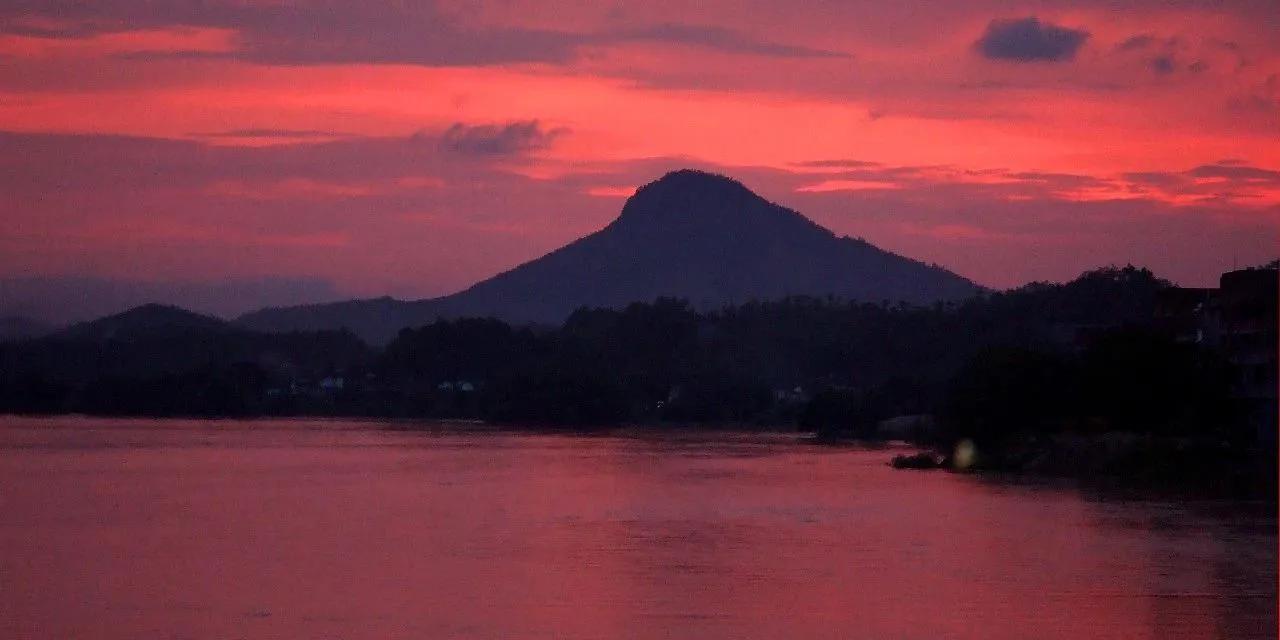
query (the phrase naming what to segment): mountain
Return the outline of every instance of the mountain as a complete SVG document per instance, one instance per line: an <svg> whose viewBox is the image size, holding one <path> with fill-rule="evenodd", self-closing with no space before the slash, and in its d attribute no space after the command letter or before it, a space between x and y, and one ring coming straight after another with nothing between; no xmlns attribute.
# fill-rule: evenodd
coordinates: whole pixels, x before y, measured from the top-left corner
<svg viewBox="0 0 1280 640"><path fill-rule="evenodd" d="M233 331L237 328L225 321L214 317L199 314L177 307L158 304L145 304L114 315L76 324L50 336L55 339L95 342L118 341L132 341L167 336L187 335L195 333Z"/></svg>
<svg viewBox="0 0 1280 640"><path fill-rule="evenodd" d="M267 306L297 305L336 299L331 283L319 279L263 276L256 278L227 278L208 281L154 281L85 276L60 275L7 277L0 278L0 316L15 316L33 319L54 327L66 327L78 322L84 322L156 301L220 317L230 317Z"/></svg>
<svg viewBox="0 0 1280 640"><path fill-rule="evenodd" d="M262 310L240 317L238 323L264 331L347 327L376 344L388 341L402 327L427 323L438 317L492 316L514 323L559 323L580 306L617 307L662 296L684 297L703 310L754 299L774 299L792 295L835 296L854 300L924 303L965 298L982 290L974 283L940 267L927 265L880 249L864 241L836 235L794 211L766 201L732 178L691 170L679 170L638 189L624 206L621 215L605 228L550 253L449 296L429 300L403 301L385 298Z"/></svg>

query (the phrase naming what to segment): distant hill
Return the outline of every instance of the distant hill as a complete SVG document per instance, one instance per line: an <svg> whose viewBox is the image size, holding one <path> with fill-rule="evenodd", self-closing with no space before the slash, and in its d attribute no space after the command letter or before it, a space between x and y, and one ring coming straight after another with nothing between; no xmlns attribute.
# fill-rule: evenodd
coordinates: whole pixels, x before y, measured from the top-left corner
<svg viewBox="0 0 1280 640"><path fill-rule="evenodd" d="M351 332L293 332L276 334L257 332L176 307L148 304L31 340L0 342L0 413L78 413L124 415L188 415L221 416L334 411L332 394L341 391L342 383L327 391L318 386L325 377L362 377L374 353Z"/></svg>
<svg viewBox="0 0 1280 640"><path fill-rule="evenodd" d="M199 314L177 307L158 304L146 304L121 313L73 325L52 335L55 339L100 342L111 340L128 341L166 336L184 335L199 332L216 332L233 331L238 329L224 320Z"/></svg>
<svg viewBox="0 0 1280 640"><path fill-rule="evenodd" d="M323 279L263 276L256 278L220 278L210 281L154 281L88 276L57 275L42 276L0 277L0 316L13 316L31 319L56 327L63 327L116 313L151 302L159 301L201 313L222 317L231 317L266 306L287 306L339 299L329 283Z"/></svg>
<svg viewBox="0 0 1280 640"><path fill-rule="evenodd" d="M52 332L54 328L41 322L18 316L0 317L0 342L29 339L39 337Z"/></svg>
<svg viewBox="0 0 1280 640"><path fill-rule="evenodd" d="M621 215L604 229L453 295L422 301L401 301L388 298L259 310L238 318L240 325L266 331L347 327L373 343L386 342L405 326L422 325L438 317L491 316L513 323L560 323L577 307L618 307L663 296L685 298L703 310L754 299L776 299L792 295L833 296L855 300L922 303L966 298L981 291L981 287L949 271L885 251L861 240L838 236L792 210L770 203L731 178L692 170L675 171L639 189L624 205Z"/></svg>

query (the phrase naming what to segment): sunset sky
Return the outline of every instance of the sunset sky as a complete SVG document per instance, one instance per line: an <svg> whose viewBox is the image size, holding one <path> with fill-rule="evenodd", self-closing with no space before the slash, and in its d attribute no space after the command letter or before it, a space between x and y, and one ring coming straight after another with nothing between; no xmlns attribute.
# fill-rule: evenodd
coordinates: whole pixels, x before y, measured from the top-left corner
<svg viewBox="0 0 1280 640"><path fill-rule="evenodd" d="M424 297L449 293L607 225L634 188L678 167L699 167L723 173L831 228L997 287L1068 278L1103 264L1135 262L1184 285L1211 285L1223 270L1272 260L1280 243L1280 2L1174 0L1118 2L785 2L781 0L676 2L344 2L0 0L0 279L97 280L193 287L218 283L221 313L262 302L235 293L270 281L268 302L379 296Z"/></svg>

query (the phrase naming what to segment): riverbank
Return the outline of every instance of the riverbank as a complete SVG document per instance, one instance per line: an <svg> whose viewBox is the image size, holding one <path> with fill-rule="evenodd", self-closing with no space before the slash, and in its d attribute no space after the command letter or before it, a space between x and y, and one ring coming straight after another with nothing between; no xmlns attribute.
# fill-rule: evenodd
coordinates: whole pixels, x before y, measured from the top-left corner
<svg viewBox="0 0 1280 640"><path fill-rule="evenodd" d="M934 469L973 473L999 472L1034 476L1103 481L1140 487L1157 487L1190 492L1240 496L1273 497L1277 495L1276 451L1214 439L1163 437L1125 432L1110 432L1092 435L1071 434L1025 435L1007 438L995 444L979 445L965 439L952 448L934 447L893 457L889 463L896 468L913 470Z"/></svg>

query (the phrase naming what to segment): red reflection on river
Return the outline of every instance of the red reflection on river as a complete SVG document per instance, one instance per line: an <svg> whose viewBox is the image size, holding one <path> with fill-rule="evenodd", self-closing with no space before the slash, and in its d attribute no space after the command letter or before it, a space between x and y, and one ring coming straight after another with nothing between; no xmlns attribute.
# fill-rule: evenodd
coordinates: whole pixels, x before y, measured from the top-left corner
<svg viewBox="0 0 1280 640"><path fill-rule="evenodd" d="M394 431L377 424L325 421L211 422L0 419L0 635L9 638L852 638L1274 638L1276 627L1275 512L1247 504L1086 498L1071 488L1000 484L947 473L894 471L884 464L891 452L812 447L787 436L624 437Z"/></svg>

